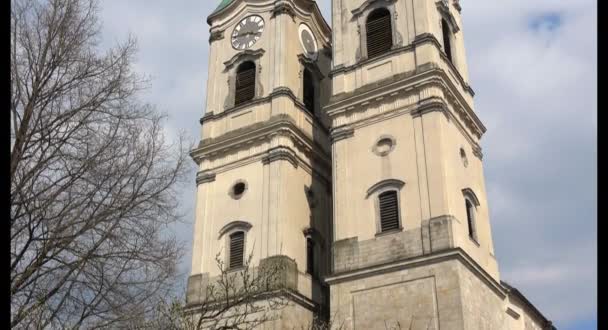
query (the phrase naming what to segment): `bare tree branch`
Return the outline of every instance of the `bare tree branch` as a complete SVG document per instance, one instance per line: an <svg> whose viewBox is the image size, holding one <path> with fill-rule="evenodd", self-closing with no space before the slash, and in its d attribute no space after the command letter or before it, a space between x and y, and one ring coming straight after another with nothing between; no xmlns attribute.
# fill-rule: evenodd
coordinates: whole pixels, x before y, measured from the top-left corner
<svg viewBox="0 0 608 330"><path fill-rule="evenodd" d="M167 226L180 219L176 188L187 173L187 152L190 148L181 136L173 144L166 141L162 128L166 119L151 106L140 102L137 97L148 82L131 71L136 45L132 38L103 53L98 52L99 32L97 1L91 0L13 0L11 12L11 154L10 170L11 190L11 326L18 329L33 328L96 328L129 324L132 310L153 310L153 298L168 291L173 281L181 247L166 231Z"/></svg>

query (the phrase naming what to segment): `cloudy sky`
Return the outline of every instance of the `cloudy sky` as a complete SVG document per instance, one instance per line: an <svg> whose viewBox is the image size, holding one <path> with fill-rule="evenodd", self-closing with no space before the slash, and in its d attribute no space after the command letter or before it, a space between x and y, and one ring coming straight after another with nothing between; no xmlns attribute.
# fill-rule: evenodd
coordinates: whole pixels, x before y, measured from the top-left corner
<svg viewBox="0 0 608 330"><path fill-rule="evenodd" d="M476 92L476 111L489 130L482 139L489 204L495 247L502 279L519 288L561 330L597 329L597 212L597 133L597 4L595 0L461 0L471 85ZM104 44L108 45L125 39L129 33L137 38L139 45L136 70L152 77L152 86L141 97L169 114L168 134L185 131L194 142L199 138L199 118L203 115L208 61L208 29L206 18L220 0L101 0ZM188 216L185 222L174 229L189 248L191 243L194 194L194 173L190 185L183 187L183 204ZM181 266L185 281L190 268L190 251L186 251ZM330 17L330 0L318 1L326 18Z"/></svg>

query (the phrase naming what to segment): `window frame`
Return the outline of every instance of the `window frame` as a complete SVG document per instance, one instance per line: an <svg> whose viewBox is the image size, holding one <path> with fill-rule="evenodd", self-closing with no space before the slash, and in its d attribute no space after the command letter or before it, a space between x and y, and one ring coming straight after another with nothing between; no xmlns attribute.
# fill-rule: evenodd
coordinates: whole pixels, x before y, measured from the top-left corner
<svg viewBox="0 0 608 330"><path fill-rule="evenodd" d="M248 257L247 250L248 232L251 230L252 226L249 222L236 220L238 221L232 221L227 224L219 231L218 240L224 239L224 245L226 253L223 258L225 267L227 271L233 271L238 270L243 268L245 264L245 261ZM230 261L231 253L230 249L231 241L231 236L238 232L243 232L243 259L241 267L230 267Z"/></svg>
<svg viewBox="0 0 608 330"><path fill-rule="evenodd" d="M394 21L392 13L389 8L381 6L372 10L366 15L365 24L365 56L366 59L373 59L381 57L392 50L394 47L395 42L394 29ZM388 13L388 17L391 31L390 30L391 40L391 44L390 48L382 52L377 54L370 58L369 50L368 29L369 20L371 15L380 11L385 11Z"/></svg>
<svg viewBox="0 0 608 330"><path fill-rule="evenodd" d="M356 54L356 62L364 61L369 59L367 48L367 33L366 29L367 25L367 19L370 14L377 9L384 8L390 11L392 44L391 50L395 49L401 46L403 42L397 28L397 18L395 6L396 0L367 0L359 8L352 10L353 17L357 22L357 27L359 35L359 47ZM385 55L391 53L388 51L372 58L373 61L384 57Z"/></svg>
<svg viewBox="0 0 608 330"><path fill-rule="evenodd" d="M261 49L252 50L248 49L238 53L229 60L223 63L225 67L223 72L228 76L227 82L228 84L228 93L226 96L224 103L224 109L226 110L234 108L246 106L254 102L263 95L263 88L260 77L262 72L262 67L259 59L264 55L265 50L260 48ZM235 105L236 87L236 79L237 71L241 64L246 63L244 62L251 61L255 66L254 95L252 99L238 105Z"/></svg>
<svg viewBox="0 0 608 330"><path fill-rule="evenodd" d="M227 260L226 264L227 266L226 270L231 271L241 269L245 266L246 244L246 232L242 230L236 230L228 235L228 241ZM243 237L242 242L242 253L240 263L240 265L236 266L232 266L232 240L234 235L242 233Z"/></svg>
<svg viewBox="0 0 608 330"><path fill-rule="evenodd" d="M478 219L477 215L479 212L480 203L478 199L473 190L469 188L462 189L465 209L465 220L467 228L467 233L469 238L479 245L478 224Z"/></svg>
<svg viewBox="0 0 608 330"><path fill-rule="evenodd" d="M373 198L375 216L376 236L378 236L403 231L404 227L403 222L404 217L401 192L406 183L397 179L386 179L377 183L367 190L366 200L367 199ZM382 194L391 191L395 191L397 196L398 228L382 232L382 227L379 196Z"/></svg>
<svg viewBox="0 0 608 330"><path fill-rule="evenodd" d="M254 100L255 100L256 96L256 86L258 78L258 74L257 72L258 68L255 61L250 60L246 60L239 63L236 67L234 77L235 80L234 85L234 106L237 107L242 106L249 103ZM253 81L251 82L253 90L251 98L244 100L237 104L238 87L238 79L240 72L238 70L247 64L251 64L253 67ZM252 70L249 68L245 70Z"/></svg>

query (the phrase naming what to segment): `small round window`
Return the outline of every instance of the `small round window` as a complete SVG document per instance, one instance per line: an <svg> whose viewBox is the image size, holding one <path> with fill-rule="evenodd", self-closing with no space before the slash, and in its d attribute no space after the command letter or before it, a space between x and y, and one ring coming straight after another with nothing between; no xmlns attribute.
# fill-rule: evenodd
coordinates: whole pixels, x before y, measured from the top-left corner
<svg viewBox="0 0 608 330"><path fill-rule="evenodd" d="M241 181L240 181L236 183L231 187L229 194L232 198L237 199L241 198L247 189L247 186L245 182Z"/></svg>
<svg viewBox="0 0 608 330"><path fill-rule="evenodd" d="M387 155L394 149L395 145L395 140L391 137L381 137L376 143L373 148L373 152L377 155L380 156L385 156Z"/></svg>

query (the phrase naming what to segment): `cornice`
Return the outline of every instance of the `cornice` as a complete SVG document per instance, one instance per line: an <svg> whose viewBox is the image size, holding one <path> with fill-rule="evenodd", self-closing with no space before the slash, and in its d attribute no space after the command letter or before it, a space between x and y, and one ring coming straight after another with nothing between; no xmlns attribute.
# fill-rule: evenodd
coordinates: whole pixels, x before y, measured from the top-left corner
<svg viewBox="0 0 608 330"><path fill-rule="evenodd" d="M209 43L212 43L214 41L220 40L224 39L224 30L215 30L210 32L209 41Z"/></svg>
<svg viewBox="0 0 608 330"><path fill-rule="evenodd" d="M244 221L240 221L236 220L238 221L233 221L225 225L219 232L218 241L225 234L235 229L239 229L245 231L245 232L249 231L252 227L252 225L248 222Z"/></svg>
<svg viewBox="0 0 608 330"><path fill-rule="evenodd" d="M428 43L433 44L441 55L442 59L444 60L454 73L457 79L465 91L472 96L476 95L474 91L471 87L464 79L456 67L448 59L441 49L442 48L441 44L433 34L429 33L424 33L416 36L411 44L404 46L395 48L387 52L380 56L370 59L366 59L349 66L345 66L341 65L336 67L330 71L329 76L333 78L336 74L344 74L375 62L379 62L391 56L402 53L415 50L416 46ZM413 74L419 71L419 68L424 67L424 65L408 72Z"/></svg>
<svg viewBox="0 0 608 330"><path fill-rule="evenodd" d="M486 128L466 101L462 97L444 70L436 66L430 65L425 67L421 67L415 72L410 71L396 75L369 86L354 91L348 94L338 98L334 98L324 109L332 119L337 116L350 111L366 111L368 103L377 102L386 102L401 97L403 93L416 93L422 88L430 85L434 85L442 88L448 98L454 100L454 109L462 115L465 123L475 134L479 138L485 133Z"/></svg>
<svg viewBox="0 0 608 330"><path fill-rule="evenodd" d="M500 281L500 283L505 289L509 297L515 297L523 303L525 307L532 311L537 318L543 323L543 330L554 330L556 329L553 325L551 321L544 316L520 291L504 281Z"/></svg>
<svg viewBox="0 0 608 330"><path fill-rule="evenodd" d="M269 150L266 155L262 158L262 163L266 165L276 161L288 161L294 168L298 168L298 158L295 153L291 149L284 147L276 147Z"/></svg>
<svg viewBox="0 0 608 330"><path fill-rule="evenodd" d="M196 176L196 182L197 186L204 183L207 183L215 181L216 175L214 172L204 171L200 171L202 172L198 172Z"/></svg>
<svg viewBox="0 0 608 330"><path fill-rule="evenodd" d="M507 295L505 288L489 274L473 259L461 248L457 247L450 249L419 256L367 267L355 270L332 274L324 278L325 283L332 285L350 281L405 269L443 262L449 260L458 260L470 270L475 275L492 289L501 299L505 299Z"/></svg>
<svg viewBox="0 0 608 330"><path fill-rule="evenodd" d="M365 198L369 198L369 196L373 194L380 189L387 187L394 187L398 189L401 189L405 184L406 183L398 179L387 179L379 182L375 184L367 190Z"/></svg>
<svg viewBox="0 0 608 330"><path fill-rule="evenodd" d="M341 140L349 138L353 136L354 136L354 128L350 126L339 126L341 127L332 128L330 132L330 136L332 143L335 143Z"/></svg>
<svg viewBox="0 0 608 330"><path fill-rule="evenodd" d="M272 101L273 98L285 96L291 99L296 107L300 109L305 115L309 117L314 127L320 130L327 135L329 135L329 130L322 124L321 120L312 114L306 109L304 104L298 99L290 88L286 87L277 87L267 96L255 99L246 103L230 108L224 110L224 111L217 114L213 112L206 112L199 122L202 126L205 122L209 121L221 119L251 106L257 105L263 103Z"/></svg>
<svg viewBox="0 0 608 330"><path fill-rule="evenodd" d="M276 1L274 7L272 11L271 19L277 16L282 14L286 14L290 16L295 23L295 20L296 14L295 10L291 4L287 2L281 1L283 2Z"/></svg>
<svg viewBox="0 0 608 330"><path fill-rule="evenodd" d="M237 63L243 58L244 58L248 57L257 59L258 58L262 56L265 52L265 50L260 48L260 49L251 50L249 49L240 52L236 54L230 59L228 61L224 62L225 68L225 70L229 70Z"/></svg>
<svg viewBox="0 0 608 330"><path fill-rule="evenodd" d="M381 2L383 3L390 4L396 1L397 0L366 0L357 8L351 11L353 18L356 18L364 13L367 9L368 8L375 3Z"/></svg>
<svg viewBox="0 0 608 330"><path fill-rule="evenodd" d="M231 150L242 147L242 145L257 143L264 141L270 141L273 136L279 135L283 135L291 137L295 145L302 150L305 154L311 153L313 157L329 165L329 156L325 152L321 146L309 136L300 130L291 116L284 114L271 117L268 121L253 124L225 134L218 137L201 140L197 148L191 151L190 156L199 164L205 158L214 158L219 155L231 152Z"/></svg>

